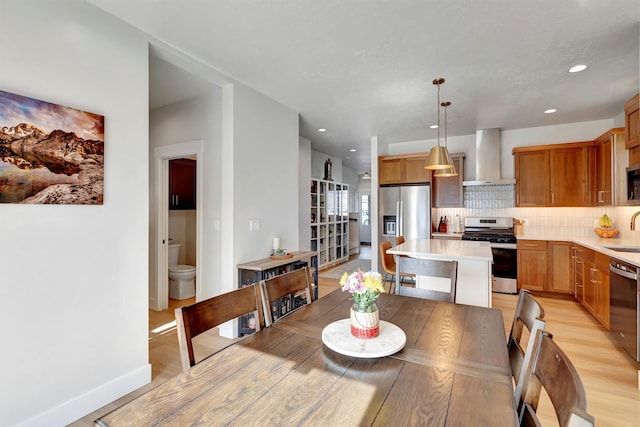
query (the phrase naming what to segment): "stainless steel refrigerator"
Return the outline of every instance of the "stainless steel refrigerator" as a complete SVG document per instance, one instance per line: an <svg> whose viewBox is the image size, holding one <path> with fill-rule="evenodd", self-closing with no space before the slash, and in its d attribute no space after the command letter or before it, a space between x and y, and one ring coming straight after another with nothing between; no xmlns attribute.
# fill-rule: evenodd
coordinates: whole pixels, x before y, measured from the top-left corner
<svg viewBox="0 0 640 427"><path fill-rule="evenodd" d="M429 185L414 185L412 186L382 186L379 190L379 221L380 227L379 234L379 241L390 240L395 247L395 237L402 235L406 240L417 239L429 239L431 235L431 193Z"/></svg>

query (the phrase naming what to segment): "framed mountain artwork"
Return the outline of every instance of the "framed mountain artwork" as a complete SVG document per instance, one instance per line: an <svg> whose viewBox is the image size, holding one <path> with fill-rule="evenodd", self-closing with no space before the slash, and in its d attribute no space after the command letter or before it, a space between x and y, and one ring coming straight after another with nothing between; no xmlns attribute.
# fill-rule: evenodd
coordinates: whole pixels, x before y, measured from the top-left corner
<svg viewBox="0 0 640 427"><path fill-rule="evenodd" d="M0 91L0 203L47 204L80 204L103 205L104 169L104 116L7 92Z"/></svg>

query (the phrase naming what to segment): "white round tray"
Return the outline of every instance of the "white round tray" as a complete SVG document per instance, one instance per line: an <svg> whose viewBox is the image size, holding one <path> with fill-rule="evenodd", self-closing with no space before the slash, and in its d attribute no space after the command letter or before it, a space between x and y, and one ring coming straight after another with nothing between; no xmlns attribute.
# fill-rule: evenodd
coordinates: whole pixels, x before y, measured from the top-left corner
<svg viewBox="0 0 640 427"><path fill-rule="evenodd" d="M387 356L395 353L402 349L406 343L406 335L399 327L391 323L381 320L379 326L380 329L378 337L365 339L354 337L351 333L351 323L350 319L343 319L334 322L328 325L323 329L322 336L323 343L329 348L334 351L344 355L361 358L374 358Z"/></svg>

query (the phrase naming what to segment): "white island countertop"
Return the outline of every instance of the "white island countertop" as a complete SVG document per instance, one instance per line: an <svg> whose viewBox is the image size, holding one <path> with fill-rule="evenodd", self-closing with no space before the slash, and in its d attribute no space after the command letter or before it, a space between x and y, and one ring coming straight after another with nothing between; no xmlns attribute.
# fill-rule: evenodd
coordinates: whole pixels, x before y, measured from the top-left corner
<svg viewBox="0 0 640 427"><path fill-rule="evenodd" d="M457 240L425 239L417 239L407 241L388 250L390 254L422 259L453 260L458 261L458 266L456 298L456 303L487 307L492 307L492 268L493 258L490 243L484 242ZM435 278L424 278L427 280L418 280L420 287L426 282L426 288L432 288L429 283ZM402 272L402 257L396 257L397 269ZM399 286L399 281L396 276L396 286ZM438 289L434 282L433 289Z"/></svg>
<svg viewBox="0 0 640 427"><path fill-rule="evenodd" d="M414 240L409 240L397 246L391 248L386 252L396 255L403 255L415 258L453 260L472 260L493 261L492 252L489 242L482 242L458 240L434 239L418 239Z"/></svg>

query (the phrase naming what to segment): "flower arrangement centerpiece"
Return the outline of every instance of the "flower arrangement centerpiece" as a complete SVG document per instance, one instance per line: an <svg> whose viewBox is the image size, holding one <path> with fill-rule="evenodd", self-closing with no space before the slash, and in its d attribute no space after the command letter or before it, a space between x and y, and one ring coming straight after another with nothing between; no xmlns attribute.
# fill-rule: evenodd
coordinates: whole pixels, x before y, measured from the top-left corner
<svg viewBox="0 0 640 427"><path fill-rule="evenodd" d="M345 272L339 282L342 287L342 292L346 291L350 292L353 302L350 312L351 324L351 334L358 338L373 338L379 336L379 314L376 302L380 293L384 293L384 288L382 282L382 276L377 272L368 271L363 273L359 268L356 272L350 274Z"/></svg>

